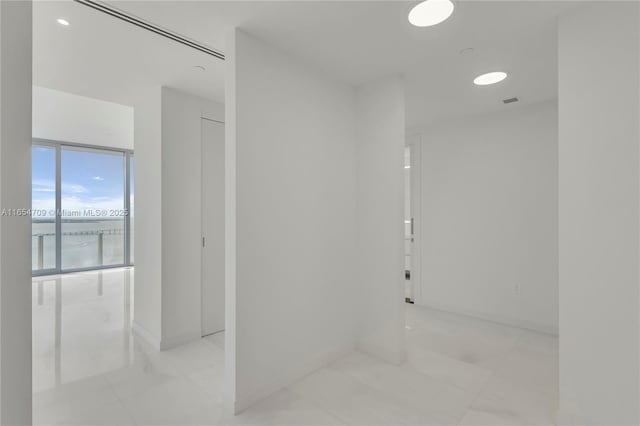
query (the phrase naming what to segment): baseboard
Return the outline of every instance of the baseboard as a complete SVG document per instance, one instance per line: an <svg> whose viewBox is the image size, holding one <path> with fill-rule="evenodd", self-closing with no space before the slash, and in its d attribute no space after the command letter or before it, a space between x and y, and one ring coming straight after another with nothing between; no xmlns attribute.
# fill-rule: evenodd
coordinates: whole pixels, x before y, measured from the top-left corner
<svg viewBox="0 0 640 426"><path fill-rule="evenodd" d="M138 323L134 320L132 323L132 331L134 335L140 338L150 345L155 349L159 351L161 347L160 338L156 336Z"/></svg>
<svg viewBox="0 0 640 426"><path fill-rule="evenodd" d="M234 404L233 402L234 412L236 415L249 408L258 402L277 392L330 363L351 353L355 350L355 346L351 344L331 351L327 351L304 362L289 370L292 372L284 377L278 378L274 377L271 382L251 392L244 395L237 395Z"/></svg>
<svg viewBox="0 0 640 426"><path fill-rule="evenodd" d="M149 344L155 349L159 351L165 351L202 338L201 333L199 330L193 333L176 336L168 338L160 338L156 336L144 327L134 320L132 323L132 333Z"/></svg>
<svg viewBox="0 0 640 426"><path fill-rule="evenodd" d="M180 335L167 338L162 338L160 342L160 350L165 351L185 344L194 341L198 340L202 338L200 330L193 333Z"/></svg>
<svg viewBox="0 0 640 426"><path fill-rule="evenodd" d="M500 324L525 329L555 336L558 336L559 332L558 326L552 327L547 325L510 318L505 318L501 316L455 308L441 304L416 300L415 306L420 306L445 312L475 318Z"/></svg>

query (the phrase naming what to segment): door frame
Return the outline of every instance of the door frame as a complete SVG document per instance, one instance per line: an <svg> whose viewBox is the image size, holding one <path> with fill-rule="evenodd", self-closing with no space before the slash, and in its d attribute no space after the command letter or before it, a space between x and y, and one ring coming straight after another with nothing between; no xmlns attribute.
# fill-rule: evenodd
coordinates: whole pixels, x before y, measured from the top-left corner
<svg viewBox="0 0 640 426"><path fill-rule="evenodd" d="M204 269L204 250L206 243L205 229L204 227L205 215L204 211L205 207L205 196L204 173L205 163L203 129L203 122L207 121L221 124L224 128L225 122L218 119L203 116L200 117L200 201L200 219L201 237L200 246L201 250L200 261L200 312L201 328L200 335L203 337L226 331L226 326L221 330L211 333L205 332L204 317L204 282L205 278ZM224 310L227 309L225 296ZM222 202L226 202L224 198ZM225 227L226 225L226 217L225 219ZM225 284L225 292L226 290L226 282Z"/></svg>
<svg viewBox="0 0 640 426"><path fill-rule="evenodd" d="M407 137L407 145L410 149L410 190L411 198L410 202L411 218L413 222L413 239L411 249L411 261L410 278L412 289L414 304L422 304L423 297L422 286L422 266L421 245L422 235L421 216L422 210L421 187L422 180L421 167L421 154L422 136L419 134Z"/></svg>

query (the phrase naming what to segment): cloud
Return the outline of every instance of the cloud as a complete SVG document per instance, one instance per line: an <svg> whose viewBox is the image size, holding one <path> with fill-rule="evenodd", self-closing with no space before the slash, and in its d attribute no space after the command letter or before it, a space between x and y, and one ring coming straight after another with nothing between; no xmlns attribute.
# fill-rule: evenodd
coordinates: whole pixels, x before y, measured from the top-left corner
<svg viewBox="0 0 640 426"><path fill-rule="evenodd" d="M93 180L98 181L104 181L104 178L100 176L96 176L92 178Z"/></svg>
<svg viewBox="0 0 640 426"><path fill-rule="evenodd" d="M61 200L62 208L65 212L65 217L69 216L72 211L74 217L83 217L86 211L122 210L124 207L124 199L116 197L100 197L90 198L82 196L72 195L66 195ZM34 198L32 201L32 209L46 212L39 218L50 217L54 217L48 215L48 211L55 212L55 198L51 197L47 198ZM93 219L99 220L102 218L94 217ZM110 217L108 212L107 218Z"/></svg>
<svg viewBox="0 0 640 426"><path fill-rule="evenodd" d="M37 179L32 181L32 191L35 192L46 193L50 193L55 192L55 182L52 180L41 179Z"/></svg>
<svg viewBox="0 0 640 426"><path fill-rule="evenodd" d="M55 210L55 198L49 197L51 198L41 199L34 198L32 201L32 209L41 211L45 217L53 216L48 213ZM39 214L42 215L42 213Z"/></svg>
<svg viewBox="0 0 640 426"><path fill-rule="evenodd" d="M87 198L75 196L67 196L62 198L62 206L64 210L72 211L78 211L81 216L85 210L120 210L124 208L124 199L116 197L112 198L104 197L96 197L100 199Z"/></svg>
<svg viewBox="0 0 640 426"><path fill-rule="evenodd" d="M32 187L32 192L50 193L54 193L55 191L55 189L48 188L42 187Z"/></svg>
<svg viewBox="0 0 640 426"><path fill-rule="evenodd" d="M85 193L89 192L87 188L80 184L68 183L63 182L62 185L62 192L65 193L71 193L75 194L80 193Z"/></svg>

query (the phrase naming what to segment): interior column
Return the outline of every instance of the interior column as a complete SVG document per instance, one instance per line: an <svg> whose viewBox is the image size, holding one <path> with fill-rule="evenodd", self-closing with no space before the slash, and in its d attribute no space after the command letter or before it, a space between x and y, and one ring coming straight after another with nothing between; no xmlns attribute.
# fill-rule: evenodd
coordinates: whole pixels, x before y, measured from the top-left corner
<svg viewBox="0 0 640 426"><path fill-rule="evenodd" d="M635 2L594 2L562 18L559 24L559 196L560 316L560 424L637 424L640 420L640 88L639 4Z"/></svg>
<svg viewBox="0 0 640 426"><path fill-rule="evenodd" d="M31 218L20 209L29 210L31 205L31 172L32 32L32 1L1 1L0 6L0 210L4 212L0 217L0 424L5 425L31 425L32 386L31 346Z"/></svg>

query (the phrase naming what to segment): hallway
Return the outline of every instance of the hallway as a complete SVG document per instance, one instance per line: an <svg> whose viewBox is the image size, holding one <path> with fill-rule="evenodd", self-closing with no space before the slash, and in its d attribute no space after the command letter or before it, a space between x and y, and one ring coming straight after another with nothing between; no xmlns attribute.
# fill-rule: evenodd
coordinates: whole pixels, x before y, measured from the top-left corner
<svg viewBox="0 0 640 426"><path fill-rule="evenodd" d="M419 307L407 305L408 361L398 368L356 352L317 371L234 418L224 415L221 408L224 353L223 337L220 333L160 354L130 334L133 276L133 269L126 268L33 279L34 424L109 424L168 425L191 424L301 425L357 424L510 425L551 425L556 408L558 360L557 338L546 335Z"/></svg>

